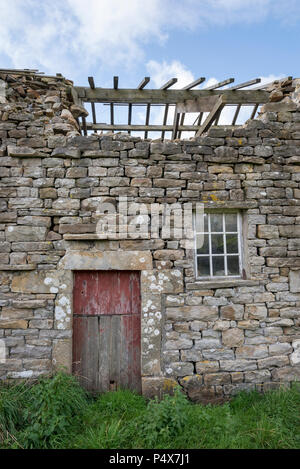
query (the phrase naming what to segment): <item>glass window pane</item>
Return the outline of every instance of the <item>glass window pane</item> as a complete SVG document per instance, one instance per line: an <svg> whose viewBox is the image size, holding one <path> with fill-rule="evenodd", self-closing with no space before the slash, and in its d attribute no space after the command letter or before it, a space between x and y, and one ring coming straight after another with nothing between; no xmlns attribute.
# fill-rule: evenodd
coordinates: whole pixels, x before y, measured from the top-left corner
<svg viewBox="0 0 300 469"><path fill-rule="evenodd" d="M204 231L207 232L208 232L208 214L206 213L204 213Z"/></svg>
<svg viewBox="0 0 300 469"><path fill-rule="evenodd" d="M215 254L223 254L224 252L224 247L223 234L219 235L215 235L213 234L211 235L212 245L212 253Z"/></svg>
<svg viewBox="0 0 300 469"><path fill-rule="evenodd" d="M208 234L204 234L206 235L197 235L197 254L209 254L209 247Z"/></svg>
<svg viewBox="0 0 300 469"><path fill-rule="evenodd" d="M239 256L228 256L227 259L227 265L228 275L239 275Z"/></svg>
<svg viewBox="0 0 300 469"><path fill-rule="evenodd" d="M206 234L208 231L208 224L207 219L208 221L208 217L207 213L197 213L196 211L195 216L195 228L197 233L201 233L204 231Z"/></svg>
<svg viewBox="0 0 300 469"><path fill-rule="evenodd" d="M196 232L202 232L204 229L204 232L208 232L208 214L206 213L203 214L203 220L202 218L202 214L200 213L196 213L195 218L195 224Z"/></svg>
<svg viewBox="0 0 300 469"><path fill-rule="evenodd" d="M237 214L235 213L229 213L225 215L225 219L226 231L229 232L236 232L237 230Z"/></svg>
<svg viewBox="0 0 300 469"><path fill-rule="evenodd" d="M226 237L226 243L227 253L237 253L238 255L238 235L236 234L227 234Z"/></svg>
<svg viewBox="0 0 300 469"><path fill-rule="evenodd" d="M210 276L209 257L198 257L197 260L198 272L198 276Z"/></svg>
<svg viewBox="0 0 300 469"><path fill-rule="evenodd" d="M222 214L211 213L210 215L211 225L211 232L222 232L223 230L223 218Z"/></svg>
<svg viewBox="0 0 300 469"><path fill-rule="evenodd" d="M217 256L219 257L214 257L212 258L213 266L213 275L216 276L223 276L225 275L224 264L224 257L222 256Z"/></svg>

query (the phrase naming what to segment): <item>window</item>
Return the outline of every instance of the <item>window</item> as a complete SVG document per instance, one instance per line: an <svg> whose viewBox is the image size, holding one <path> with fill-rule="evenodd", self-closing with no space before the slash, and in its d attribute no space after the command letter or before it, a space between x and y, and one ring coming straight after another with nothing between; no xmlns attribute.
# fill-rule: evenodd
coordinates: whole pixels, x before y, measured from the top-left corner
<svg viewBox="0 0 300 469"><path fill-rule="evenodd" d="M219 277L241 277L242 271L241 226L241 214L238 212L213 213L213 212L208 213L204 212L204 220L194 218L195 240L196 275L198 278Z"/></svg>

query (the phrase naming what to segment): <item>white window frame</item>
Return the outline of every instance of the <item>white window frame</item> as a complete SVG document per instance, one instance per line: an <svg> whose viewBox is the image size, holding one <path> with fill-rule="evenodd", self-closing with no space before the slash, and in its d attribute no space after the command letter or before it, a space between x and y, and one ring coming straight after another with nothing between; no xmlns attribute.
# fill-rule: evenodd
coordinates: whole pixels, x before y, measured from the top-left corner
<svg viewBox="0 0 300 469"><path fill-rule="evenodd" d="M239 279L243 277L243 269L244 265L243 252L243 241L242 236L243 232L242 229L243 225L242 214L240 211L233 210L217 211L210 210L205 212L208 216L208 227L209 253L205 254L197 254L197 235L203 232L196 232L195 213L193 218L194 222L193 224L194 228L194 248L195 256L194 254L196 279L205 281L209 279L228 279L235 278ZM220 254L212 254L211 235L213 234L223 234L224 253ZM226 234L237 234L238 240L238 253L227 253L226 248ZM198 276L198 263L197 261L199 257L209 257L210 276ZM235 256L238 254L239 260L239 275L228 275L227 257L231 256ZM211 229L210 215L214 213L222 214L223 232L212 232ZM224 257L224 267L225 275L221 276L213 275L213 264L212 257ZM237 232L226 231L225 219L225 215L232 213L237 214Z"/></svg>

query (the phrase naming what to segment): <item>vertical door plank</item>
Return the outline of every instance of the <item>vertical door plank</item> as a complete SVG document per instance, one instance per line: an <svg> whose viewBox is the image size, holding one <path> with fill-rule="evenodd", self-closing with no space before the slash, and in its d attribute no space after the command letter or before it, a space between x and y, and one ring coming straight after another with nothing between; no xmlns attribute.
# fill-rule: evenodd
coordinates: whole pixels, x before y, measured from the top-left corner
<svg viewBox="0 0 300 469"><path fill-rule="evenodd" d="M99 340L98 317L76 317L75 315L74 320L73 345L73 356L74 366L80 382L88 391L97 391L99 384Z"/></svg>
<svg viewBox="0 0 300 469"><path fill-rule="evenodd" d="M110 355L111 321L111 316L107 315L108 316L104 315L99 318L100 325L99 330L99 392L105 392L109 391L110 385L109 380Z"/></svg>
<svg viewBox="0 0 300 469"><path fill-rule="evenodd" d="M121 333L120 329L121 315L112 315L111 318L110 343L110 352L109 356L110 366L109 376L110 384L110 389L113 390L120 386L120 337Z"/></svg>
<svg viewBox="0 0 300 469"><path fill-rule="evenodd" d="M136 314L140 315L141 313L141 304L140 283L140 273L135 271L130 273L129 278L130 286L131 308L130 314Z"/></svg>
<svg viewBox="0 0 300 469"><path fill-rule="evenodd" d="M74 278L74 291L73 295L74 299L74 315L99 315L98 286L98 271L76 271Z"/></svg>
<svg viewBox="0 0 300 469"><path fill-rule="evenodd" d="M130 326L129 321L130 316L126 315L122 315L120 319L121 319L120 347L120 387L124 389L128 389L130 383L129 374L128 369L129 371L129 355L128 351L129 335Z"/></svg>

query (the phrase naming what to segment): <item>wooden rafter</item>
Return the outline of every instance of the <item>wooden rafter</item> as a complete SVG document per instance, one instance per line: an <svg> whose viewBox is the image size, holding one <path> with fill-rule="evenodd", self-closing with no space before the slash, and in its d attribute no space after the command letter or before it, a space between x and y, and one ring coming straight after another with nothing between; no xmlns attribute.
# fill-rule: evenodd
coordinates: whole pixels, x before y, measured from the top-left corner
<svg viewBox="0 0 300 469"><path fill-rule="evenodd" d="M251 86L251 85L262 82L260 78L255 78L257 79L250 80L233 86L227 89L230 90L236 90Z"/></svg>
<svg viewBox="0 0 300 469"><path fill-rule="evenodd" d="M206 91L210 90L214 90L222 87L226 85L234 82L234 78L230 78L223 81L219 82L214 85L205 88Z"/></svg>
<svg viewBox="0 0 300 469"><path fill-rule="evenodd" d="M201 77L199 78L188 85L187 85L181 89L185 90L189 90L202 83L205 81L205 77Z"/></svg>
<svg viewBox="0 0 300 469"><path fill-rule="evenodd" d="M171 87L171 86L177 82L177 78L173 78L171 79L159 88L161 89L159 90L166 90Z"/></svg>
<svg viewBox="0 0 300 469"><path fill-rule="evenodd" d="M224 96L220 96L210 113L207 117L204 122L199 129L196 134L197 137L202 135L202 133L206 131L211 125L216 118L217 116L222 110L226 103L226 99Z"/></svg>
<svg viewBox="0 0 300 469"><path fill-rule="evenodd" d="M144 78L140 83L137 88L138 89L142 89L149 83L150 79L150 77L144 77Z"/></svg>

